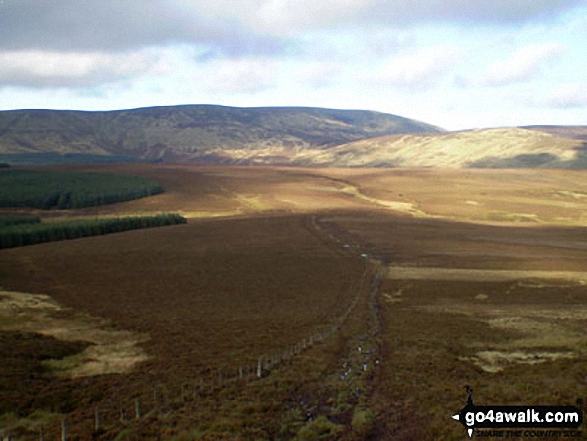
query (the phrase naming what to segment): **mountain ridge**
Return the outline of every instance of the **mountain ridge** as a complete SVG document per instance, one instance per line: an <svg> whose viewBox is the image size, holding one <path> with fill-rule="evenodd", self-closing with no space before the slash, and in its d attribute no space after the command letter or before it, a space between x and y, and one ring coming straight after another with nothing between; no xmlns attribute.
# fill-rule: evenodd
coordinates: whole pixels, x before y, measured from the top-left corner
<svg viewBox="0 0 587 441"><path fill-rule="evenodd" d="M234 107L215 105L182 105L178 106L161 106L134 109L99 111L25 109L0 112L0 153L50 153L130 156L137 159L185 162L205 160L214 161L222 150L252 150L269 147L301 149L307 148L316 149L327 148L364 138L396 133L439 133L442 129L422 122L394 115L364 110L349 110L303 107Z"/></svg>
<svg viewBox="0 0 587 441"><path fill-rule="evenodd" d="M423 122L395 115L365 110L348 110L313 107L234 107L210 104L201 104L100 111L31 109L0 111L0 161L20 165L102 162L131 162L138 161L190 163L343 167L521 168L587 168L587 126L564 126L544 125L466 130L450 132Z"/></svg>

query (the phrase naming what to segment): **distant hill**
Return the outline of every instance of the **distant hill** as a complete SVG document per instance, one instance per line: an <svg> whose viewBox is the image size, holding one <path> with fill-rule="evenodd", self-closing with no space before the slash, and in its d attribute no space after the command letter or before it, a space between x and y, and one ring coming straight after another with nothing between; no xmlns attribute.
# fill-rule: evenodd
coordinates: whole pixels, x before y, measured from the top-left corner
<svg viewBox="0 0 587 441"><path fill-rule="evenodd" d="M15 165L144 161L349 167L526 168L587 168L587 126L533 126L448 132L428 124L394 115L371 111L294 107L241 108L210 105L186 105L97 112L45 110L0 111L0 162Z"/></svg>
<svg viewBox="0 0 587 441"><path fill-rule="evenodd" d="M290 163L292 156L305 151L322 151L348 142L385 135L413 133L440 133L441 129L421 122L393 115L371 111L289 107L239 108L209 105L188 105L99 112L44 110L20 110L0 112L0 158L5 162L21 163L108 162L114 157L126 160L142 160L171 162L274 163Z"/></svg>
<svg viewBox="0 0 587 441"><path fill-rule="evenodd" d="M552 134L558 136L581 140L587 142L587 126L566 126L544 125L538 125L534 126L526 126L521 128L532 130L544 132Z"/></svg>
<svg viewBox="0 0 587 441"><path fill-rule="evenodd" d="M535 129L513 128L488 129L430 134L414 134L386 136L356 141L318 152L306 152L305 156L299 155L293 162L302 165L335 165L343 167L390 167L483 168L587 168L587 148L582 136L587 133L587 127L574 127L572 130L553 126L548 131Z"/></svg>

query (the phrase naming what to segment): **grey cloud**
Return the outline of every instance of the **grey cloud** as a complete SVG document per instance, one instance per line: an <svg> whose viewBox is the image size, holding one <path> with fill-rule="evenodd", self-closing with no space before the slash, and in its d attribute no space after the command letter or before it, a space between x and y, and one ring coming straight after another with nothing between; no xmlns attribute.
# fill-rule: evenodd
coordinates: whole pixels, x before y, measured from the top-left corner
<svg viewBox="0 0 587 441"><path fill-rule="evenodd" d="M234 3L230 0L216 0L213 7L207 6L213 12L213 16L223 16L223 9L234 13L242 23L246 23L250 29L262 29L275 35L295 35L305 31L335 29L371 28L376 27L396 28L409 27L417 24L436 22L463 25L491 24L496 25L514 25L534 20L539 21L548 21L578 6L587 6L587 0L318 0L253 0L244 7L233 9Z"/></svg>
<svg viewBox="0 0 587 441"><path fill-rule="evenodd" d="M587 6L587 0L295 0L251 0L245 3L232 0L0 0L0 54L6 61L0 67L0 86L15 85L38 87L82 87L130 79L152 72L152 57L138 58L138 68L127 67L123 71L117 66L127 55L140 53L146 48L161 48L175 43L193 46L200 62L224 59L240 59L252 55L269 58L286 54L325 61L356 57L358 47L361 56L380 56L410 45L410 38L394 32L399 28L411 26L420 22L441 21L453 23L497 23L508 24L553 17L580 5ZM358 29L363 29L350 43L348 49L321 37L327 34L331 40L342 33L331 30L348 30L348 36ZM35 69L35 57L53 67L42 72ZM73 73L52 64L54 59L79 69ZM369 40L381 30L380 39ZM24 54L24 61L18 63L19 54Z"/></svg>
<svg viewBox="0 0 587 441"><path fill-rule="evenodd" d="M368 19L389 24L402 25L434 21L468 24L499 24L504 25L521 23L534 20L548 20L564 12L579 6L587 6L587 2L583 0L475 0L445 0L431 1L427 0L393 1L377 0L365 11L365 15Z"/></svg>
<svg viewBox="0 0 587 441"><path fill-rule="evenodd" d="M245 26L229 14L217 16L198 12L197 6L180 1L106 0L4 0L0 5L0 51L31 49L69 51L122 51L150 46L160 46L178 43L200 44L221 55L230 57L246 54L277 54L285 49L285 41L281 38L250 33Z"/></svg>
<svg viewBox="0 0 587 441"><path fill-rule="evenodd" d="M283 53L300 30L340 28L378 24L393 27L431 21L489 23L517 23L534 19L553 17L576 6L587 6L587 0L359 0L253 0L241 3L227 0L3 0L0 4L0 50L45 49L64 51L122 51L133 48L181 43L206 45L213 54L230 57L252 54L270 55Z"/></svg>

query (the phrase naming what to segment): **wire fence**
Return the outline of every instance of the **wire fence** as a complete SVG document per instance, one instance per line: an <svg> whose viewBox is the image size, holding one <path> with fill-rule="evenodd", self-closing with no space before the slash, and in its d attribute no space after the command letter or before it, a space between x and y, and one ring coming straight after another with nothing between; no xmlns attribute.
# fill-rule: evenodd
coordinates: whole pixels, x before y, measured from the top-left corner
<svg viewBox="0 0 587 441"><path fill-rule="evenodd" d="M93 438L106 428L110 430L114 427L121 431L130 425L147 417L180 409L191 402L208 398L228 387L245 387L259 383L272 371L278 368L280 364L288 361L337 333L356 307L361 297L365 292L369 294L376 287L370 287L368 283L376 284L380 283L381 269L379 265L372 266L360 249L355 251L365 260L363 274L350 290L354 295L345 310L324 329L306 336L278 350L259 355L255 363L244 363L218 368L208 368L206 372L193 378L187 378L180 384L157 384L149 391L126 400L104 400L94 409L92 417L84 425L88 434ZM44 441L81 439L78 434L70 436L68 421L65 417L60 421L53 421L47 424L39 423L29 428L27 437L14 437L9 429L0 429L0 441L12 441L37 440ZM329 232L329 241L338 243L339 252L349 253L349 246ZM313 216L310 223L317 233L323 232ZM37 435L31 435L31 430L37 431ZM374 303L369 301L370 308L374 308ZM80 426L78 420L76 428Z"/></svg>

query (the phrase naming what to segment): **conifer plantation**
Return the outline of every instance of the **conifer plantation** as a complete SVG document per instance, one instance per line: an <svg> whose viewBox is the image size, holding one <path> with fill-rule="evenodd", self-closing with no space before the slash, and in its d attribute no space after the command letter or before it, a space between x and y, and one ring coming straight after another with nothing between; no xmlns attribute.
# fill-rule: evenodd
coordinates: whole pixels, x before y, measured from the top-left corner
<svg viewBox="0 0 587 441"><path fill-rule="evenodd" d="M27 207L45 209L73 209L117 203L163 193L163 187L154 182L140 176L94 173L18 170L5 170L0 175L0 207Z"/></svg>
<svg viewBox="0 0 587 441"><path fill-rule="evenodd" d="M0 249L17 247L55 241L73 239L90 236L108 234L143 228L147 228L186 223L186 219L177 214L160 214L151 216L128 217L80 220L45 223L40 223L40 219L31 217L27 219L23 218L18 222L10 224L10 220L0 216ZM23 220L29 221L35 220L35 222L21 222Z"/></svg>

